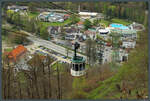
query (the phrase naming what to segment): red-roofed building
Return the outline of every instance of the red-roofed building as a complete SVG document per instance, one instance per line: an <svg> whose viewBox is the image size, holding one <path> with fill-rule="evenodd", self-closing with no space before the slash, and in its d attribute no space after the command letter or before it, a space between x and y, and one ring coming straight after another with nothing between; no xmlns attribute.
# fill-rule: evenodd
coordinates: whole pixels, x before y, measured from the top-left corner
<svg viewBox="0 0 150 101"><path fill-rule="evenodd" d="M85 24L81 21L80 20L77 24L77 25L79 28L83 28L84 27L83 24Z"/></svg>
<svg viewBox="0 0 150 101"><path fill-rule="evenodd" d="M64 19L67 19L71 16L69 14L65 14L64 17Z"/></svg>
<svg viewBox="0 0 150 101"><path fill-rule="evenodd" d="M94 31L87 30L83 33L87 36L88 36L93 40L97 39L96 38L96 32Z"/></svg>
<svg viewBox="0 0 150 101"><path fill-rule="evenodd" d="M15 62L21 57L24 56L27 51L27 49L22 45L20 45L18 46L10 52L9 51L8 57L10 61Z"/></svg>
<svg viewBox="0 0 150 101"><path fill-rule="evenodd" d="M106 46L109 46L110 48L111 44L112 43L107 42Z"/></svg>
<svg viewBox="0 0 150 101"><path fill-rule="evenodd" d="M80 21L76 24L81 25L83 25L83 23L84 22Z"/></svg>

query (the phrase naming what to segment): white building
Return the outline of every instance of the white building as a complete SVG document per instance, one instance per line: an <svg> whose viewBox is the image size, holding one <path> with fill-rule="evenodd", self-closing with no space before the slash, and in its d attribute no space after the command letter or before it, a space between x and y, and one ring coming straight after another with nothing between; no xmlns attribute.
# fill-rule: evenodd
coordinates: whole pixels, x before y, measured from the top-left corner
<svg viewBox="0 0 150 101"><path fill-rule="evenodd" d="M75 40L76 39L76 35L70 34L69 34L65 36L65 39L68 40Z"/></svg>
<svg viewBox="0 0 150 101"><path fill-rule="evenodd" d="M92 17L95 17L99 14L96 12L79 12L80 17L84 19L88 19Z"/></svg>
<svg viewBox="0 0 150 101"><path fill-rule="evenodd" d="M112 51L111 47L104 47L104 51L102 57L102 64L107 63L112 61L112 55L113 49Z"/></svg>
<svg viewBox="0 0 150 101"><path fill-rule="evenodd" d="M90 38L90 39L95 40L97 38L97 34L95 29L89 29L85 31L84 34Z"/></svg>
<svg viewBox="0 0 150 101"><path fill-rule="evenodd" d="M119 55L119 61L121 62L129 60L128 59L128 54L125 50L121 50L120 48Z"/></svg>
<svg viewBox="0 0 150 101"><path fill-rule="evenodd" d="M129 48L135 48L136 42L137 41L123 41L122 43L122 47Z"/></svg>
<svg viewBox="0 0 150 101"><path fill-rule="evenodd" d="M64 14L51 12L42 12L42 14L41 12L37 18L42 21L56 22L64 22Z"/></svg>
<svg viewBox="0 0 150 101"><path fill-rule="evenodd" d="M100 29L98 30L101 37L102 36L108 36L109 32L109 30L105 29Z"/></svg>
<svg viewBox="0 0 150 101"><path fill-rule="evenodd" d="M129 30L131 29L127 30L123 30L121 31L122 37L121 39L123 40L124 39L134 39L134 41L137 37L137 32L134 30Z"/></svg>
<svg viewBox="0 0 150 101"><path fill-rule="evenodd" d="M28 10L28 6L22 6L14 5L10 5L12 6L8 6L7 9L16 11L17 10Z"/></svg>

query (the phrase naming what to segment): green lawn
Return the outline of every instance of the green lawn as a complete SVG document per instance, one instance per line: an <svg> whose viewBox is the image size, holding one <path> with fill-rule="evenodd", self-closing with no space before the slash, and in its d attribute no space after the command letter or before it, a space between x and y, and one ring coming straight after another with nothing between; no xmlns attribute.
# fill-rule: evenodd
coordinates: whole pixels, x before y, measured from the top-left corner
<svg viewBox="0 0 150 101"><path fill-rule="evenodd" d="M110 25L112 23L117 23L125 25L128 25L132 23L132 22L127 21L124 19L113 18L113 19L110 20L112 21L105 20L103 19L99 22L106 25L106 27Z"/></svg>
<svg viewBox="0 0 150 101"><path fill-rule="evenodd" d="M125 25L128 25L132 23L130 22L129 22L123 19L113 18L115 19L111 19L112 24L113 23L117 23Z"/></svg>
<svg viewBox="0 0 150 101"><path fill-rule="evenodd" d="M108 24L111 24L111 22L103 19L100 21L100 23L105 24L106 27L110 25Z"/></svg>
<svg viewBox="0 0 150 101"><path fill-rule="evenodd" d="M28 11L28 16L31 18L35 18L41 13L37 12L31 12L33 13L29 12Z"/></svg>
<svg viewBox="0 0 150 101"><path fill-rule="evenodd" d="M12 48L7 48L4 50L8 52L12 51Z"/></svg>
<svg viewBox="0 0 150 101"><path fill-rule="evenodd" d="M45 26L43 27L54 26L63 26L72 22L71 19L68 19L63 22L39 22Z"/></svg>
<svg viewBox="0 0 150 101"><path fill-rule="evenodd" d="M89 66L91 65L87 64L86 63L85 68L89 69L91 67Z"/></svg>

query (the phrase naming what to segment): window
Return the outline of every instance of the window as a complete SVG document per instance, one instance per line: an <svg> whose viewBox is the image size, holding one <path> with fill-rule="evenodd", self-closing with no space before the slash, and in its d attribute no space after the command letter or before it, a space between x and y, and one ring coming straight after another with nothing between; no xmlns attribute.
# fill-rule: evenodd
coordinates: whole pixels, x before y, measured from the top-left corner
<svg viewBox="0 0 150 101"><path fill-rule="evenodd" d="M78 64L75 64L75 71L78 71Z"/></svg>
<svg viewBox="0 0 150 101"><path fill-rule="evenodd" d="M80 66L80 70L79 68L80 71L83 70L82 65L81 63Z"/></svg>
<svg viewBox="0 0 150 101"><path fill-rule="evenodd" d="M75 68L74 63L72 69L75 70Z"/></svg>
<svg viewBox="0 0 150 101"><path fill-rule="evenodd" d="M85 69L85 63L83 63L83 69Z"/></svg>

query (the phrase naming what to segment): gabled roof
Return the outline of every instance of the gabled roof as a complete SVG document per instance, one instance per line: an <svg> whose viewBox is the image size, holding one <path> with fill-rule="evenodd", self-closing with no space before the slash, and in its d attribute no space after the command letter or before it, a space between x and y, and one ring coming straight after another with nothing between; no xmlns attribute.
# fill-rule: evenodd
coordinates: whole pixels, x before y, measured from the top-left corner
<svg viewBox="0 0 150 101"><path fill-rule="evenodd" d="M22 45L20 45L18 46L14 49L8 54L8 58L14 58L16 61L16 57L22 53L28 50Z"/></svg>
<svg viewBox="0 0 150 101"><path fill-rule="evenodd" d="M83 25L83 23L84 22L80 21L76 24L81 25Z"/></svg>
<svg viewBox="0 0 150 101"><path fill-rule="evenodd" d="M70 15L69 14L65 14L64 16L69 17Z"/></svg>
<svg viewBox="0 0 150 101"><path fill-rule="evenodd" d="M83 33L86 34L96 34L96 32L88 30L87 30Z"/></svg>

